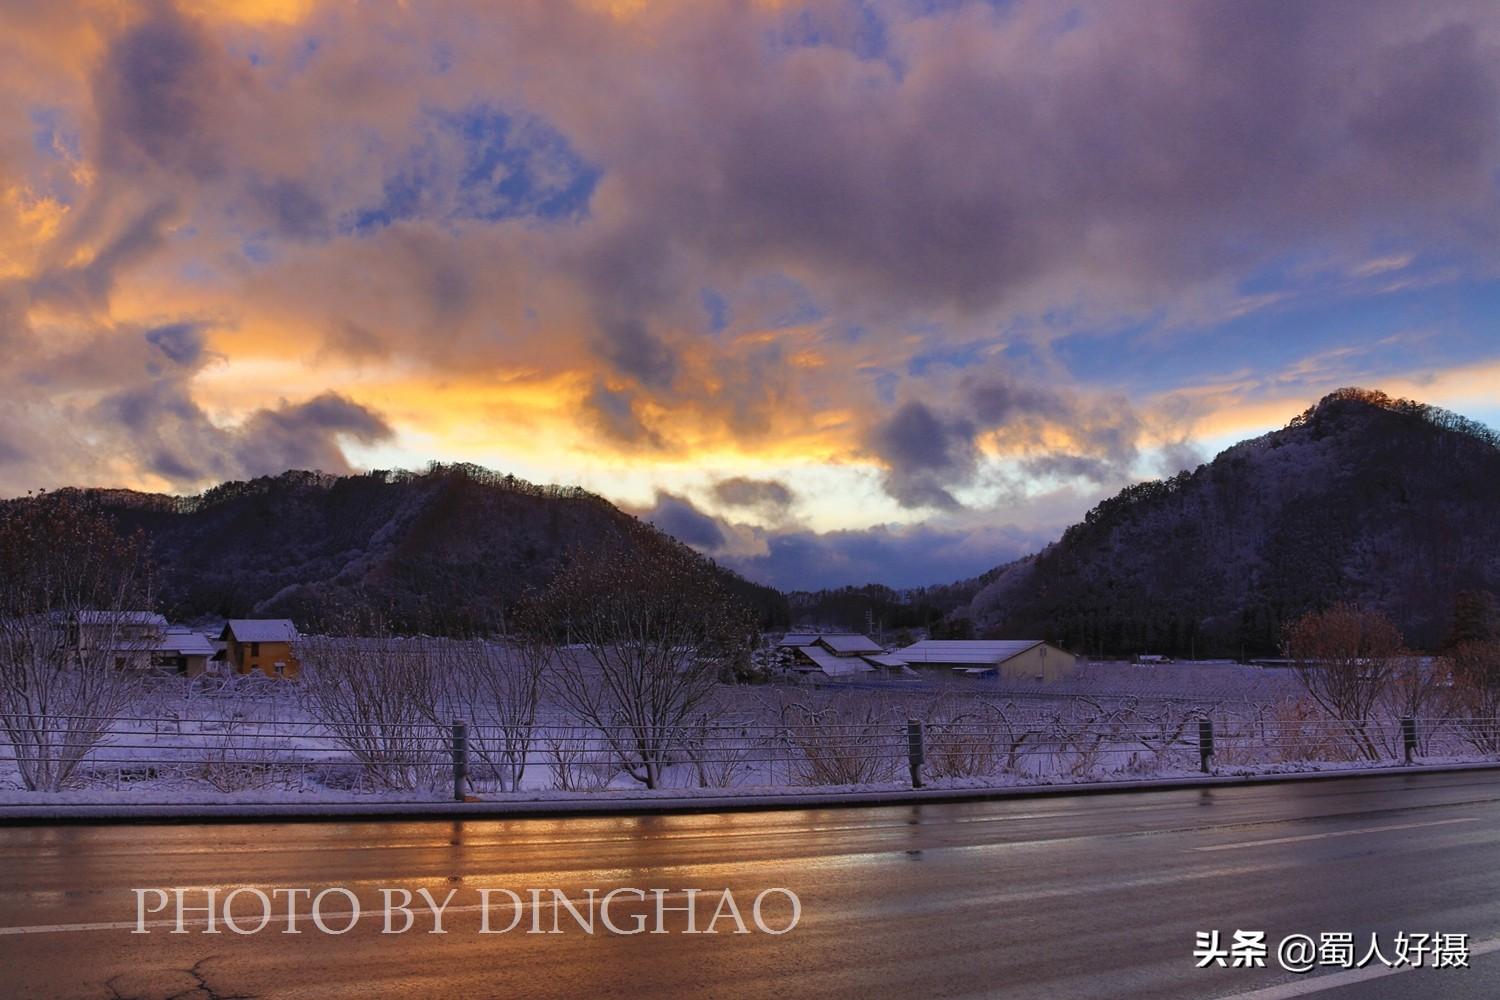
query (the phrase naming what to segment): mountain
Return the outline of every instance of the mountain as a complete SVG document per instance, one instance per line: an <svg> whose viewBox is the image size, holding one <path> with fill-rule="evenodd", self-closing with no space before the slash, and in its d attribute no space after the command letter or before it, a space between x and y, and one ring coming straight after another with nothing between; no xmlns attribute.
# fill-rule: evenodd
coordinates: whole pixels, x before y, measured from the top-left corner
<svg viewBox="0 0 1500 1000"><path fill-rule="evenodd" d="M1233 446L1193 472L1130 487L1097 506L1046 550L1007 568L976 595L967 612L983 635L1043 635L1084 653L1160 652L1181 655L1274 654L1282 625L1309 609L1345 599L1386 612L1417 648L1435 648L1445 640L1459 593L1500 591L1500 435L1449 411L1360 389L1344 389L1329 395L1279 430Z"/></svg>
<svg viewBox="0 0 1500 1000"><path fill-rule="evenodd" d="M196 497L178 497L121 490L72 490L112 514L123 532L142 531L150 542L163 609L181 620L214 617L291 617L304 627L315 628L346 614L378 612L400 631L452 634L492 628L529 588L543 587L574 551L592 558L629 558L635 547L682 545L595 495L577 488L543 487L467 465L433 466L426 473L378 472L340 477L299 471L215 487ZM722 581L769 625L786 622L786 600L777 592L714 566Z"/></svg>
<svg viewBox="0 0 1500 1000"><path fill-rule="evenodd" d="M1011 563L990 570L979 576L954 583L899 589L880 584L821 589L817 591L793 591L786 594L793 621L799 626L834 628L851 631L929 629L941 631L952 624L955 610L967 607L978 592L1008 570Z"/></svg>

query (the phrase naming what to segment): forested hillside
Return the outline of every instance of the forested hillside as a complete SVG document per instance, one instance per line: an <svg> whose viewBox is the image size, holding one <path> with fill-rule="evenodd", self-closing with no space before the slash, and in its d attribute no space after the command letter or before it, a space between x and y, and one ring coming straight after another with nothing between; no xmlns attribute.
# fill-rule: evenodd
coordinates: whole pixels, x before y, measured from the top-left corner
<svg viewBox="0 0 1500 1000"><path fill-rule="evenodd" d="M1500 442L1490 429L1442 409L1350 388L1329 395L1278 431L1233 446L1193 472L1130 487L1093 509L1058 541L1034 557L1012 565L976 595L969 612L984 634L1024 636L1043 635L1088 653L1265 654L1275 652L1283 623L1311 608L1344 599L1381 610L1400 626L1410 644L1431 648L1444 642L1459 592L1500 591Z"/></svg>
<svg viewBox="0 0 1500 1000"><path fill-rule="evenodd" d="M679 542L582 489L538 486L472 466L435 466L425 473L378 472L342 477L302 472L224 484L192 498L112 490L64 491L89 498L111 513L124 531L142 530L151 542L161 603L174 617L288 616L310 629L344 616L379 614L400 630L441 634L495 629L527 590L544 586L568 558L629 558L643 546L681 546ZM786 622L786 603L779 593L720 569L726 583L767 625Z"/></svg>

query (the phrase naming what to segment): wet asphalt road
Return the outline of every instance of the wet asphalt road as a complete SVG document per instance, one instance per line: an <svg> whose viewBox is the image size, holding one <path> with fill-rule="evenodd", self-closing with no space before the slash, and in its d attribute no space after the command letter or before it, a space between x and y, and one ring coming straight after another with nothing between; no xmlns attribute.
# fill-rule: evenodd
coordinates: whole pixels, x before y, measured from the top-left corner
<svg viewBox="0 0 1500 1000"><path fill-rule="evenodd" d="M1183 997L1457 998L1500 996L1500 771L1176 791L878 808L549 820L130 826L0 827L0 996L33 998L630 997ZM1195 933L1263 930L1272 946L1291 933L1351 932L1362 954L1374 933L1388 958L1397 932L1468 934L1470 968L1412 970L1350 982L1351 974L1329 966L1298 977L1277 968L1273 949L1264 968L1195 968ZM258 934L209 933L202 914L189 912L181 935L171 933L172 900L136 934L137 889L182 888L189 906L246 885L271 895L273 920ZM600 919L599 899L611 889L669 890L661 934L612 934ZM320 934L307 918L307 897L297 897L299 934L285 934L287 889L347 888L363 914L345 934ZM439 935L418 899L412 931L384 935L381 888L453 895ZM756 928L751 905L772 886L794 891L802 908L795 928L775 935ZM611 907L615 928L655 927L654 902L620 891ZM771 892L761 909L764 926L779 931L793 918L787 896ZM330 929L351 923L348 897L329 893L321 910ZM715 934L686 935L686 889L701 889L692 918L700 931L718 909ZM262 909L253 894L240 893L232 910L251 928ZM727 888L750 934L738 934L723 906ZM576 916L549 896L554 889L574 904ZM503 889L521 897L518 913Z"/></svg>

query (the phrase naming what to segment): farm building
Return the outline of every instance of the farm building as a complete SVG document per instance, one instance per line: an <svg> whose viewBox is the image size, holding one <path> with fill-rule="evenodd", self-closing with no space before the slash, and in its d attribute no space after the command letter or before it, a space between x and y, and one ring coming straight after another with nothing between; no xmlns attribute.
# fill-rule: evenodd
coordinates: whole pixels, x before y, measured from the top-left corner
<svg viewBox="0 0 1500 1000"><path fill-rule="evenodd" d="M1042 640L924 640L890 653L889 659L898 660L913 670L944 670L976 677L994 676L1014 680L1054 681L1071 675L1076 667L1077 656Z"/></svg>
<svg viewBox="0 0 1500 1000"><path fill-rule="evenodd" d="M866 659L867 655L884 653L880 645L864 635L849 633L793 633L784 637L778 644L780 648L793 650L793 668L805 673L821 673L831 677L844 677L870 672L875 669Z"/></svg>

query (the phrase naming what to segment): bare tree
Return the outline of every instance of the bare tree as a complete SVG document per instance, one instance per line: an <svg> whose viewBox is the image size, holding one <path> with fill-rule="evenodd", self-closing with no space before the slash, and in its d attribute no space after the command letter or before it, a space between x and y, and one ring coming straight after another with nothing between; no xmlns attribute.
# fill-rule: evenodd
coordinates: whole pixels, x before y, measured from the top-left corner
<svg viewBox="0 0 1500 1000"><path fill-rule="evenodd" d="M298 642L297 654L304 668L298 682L303 709L326 728L333 739L363 765L362 772L381 788L408 790L432 783L446 748L445 725L440 716L442 681L439 658L431 640L397 637L378 625L369 629L376 634L363 637L306 637Z"/></svg>
<svg viewBox="0 0 1500 1000"><path fill-rule="evenodd" d="M554 643L526 636L519 641L502 643L480 640L455 641L444 644L444 668L452 702L462 710L472 723L469 733L469 750L494 773L502 791L518 791L533 747L543 675L557 656Z"/></svg>
<svg viewBox="0 0 1500 1000"><path fill-rule="evenodd" d="M727 594L708 564L693 552L652 535L625 549L577 553L543 593L526 604L519 617L524 629L541 640L570 640L571 646L560 651L551 670L549 690L559 706L598 731L617 756L625 773L649 788L660 788L663 771L680 749L689 724L706 705L720 675L746 659L754 629L748 613ZM644 525L626 530L646 532Z"/></svg>
<svg viewBox="0 0 1500 1000"><path fill-rule="evenodd" d="M54 791L67 785L85 756L109 736L114 718L132 701L141 683L140 665L149 663L150 636L129 613L150 605L141 539L123 540L106 516L68 497L43 496L14 501L0 509L0 724L9 740L25 788Z"/></svg>
<svg viewBox="0 0 1500 1000"><path fill-rule="evenodd" d="M1359 752L1369 760L1379 760L1382 754L1371 727L1371 713L1388 691L1397 662L1408 656L1399 630L1383 615L1347 604L1338 604L1326 610L1308 613L1289 626L1285 635L1285 648L1307 693L1328 716L1342 723Z"/></svg>

